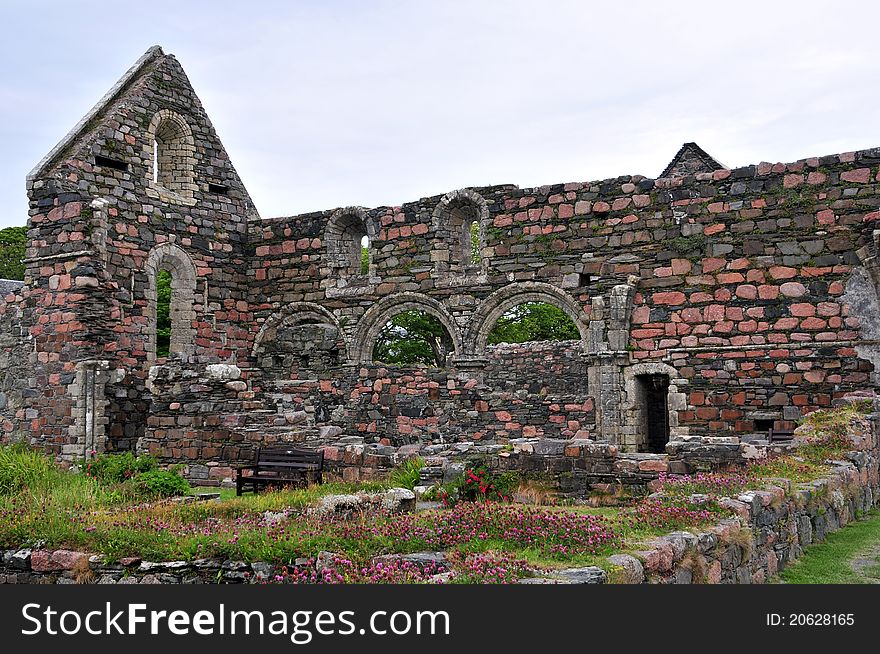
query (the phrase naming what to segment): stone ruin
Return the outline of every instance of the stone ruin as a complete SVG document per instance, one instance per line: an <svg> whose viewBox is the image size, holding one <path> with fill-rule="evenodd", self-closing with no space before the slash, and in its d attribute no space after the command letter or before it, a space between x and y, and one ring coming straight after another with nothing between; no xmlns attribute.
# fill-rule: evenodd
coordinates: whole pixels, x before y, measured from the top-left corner
<svg viewBox="0 0 880 654"><path fill-rule="evenodd" d="M876 222L880 217L880 149L728 169L693 143L685 144L658 179L637 176L528 188L506 185L466 188L392 207L346 207L288 217L261 218L178 61L153 46L26 178L30 207L25 281L0 283L0 429L4 441L25 440L73 463L102 452L133 450L154 454L164 463L183 462L195 483L219 483L261 446L285 441L325 449L328 462L345 479L374 478L406 456L427 455L426 476L443 476L448 457L493 452L502 464L553 472L577 471L586 481L638 483L667 470L682 472L763 454L769 430L790 428L800 416L874 384L880 334ZM382 327L396 314L412 308L436 317L448 333L453 350L444 368L390 366L373 360L373 348ZM498 318L524 302L547 302L567 313L581 335L574 341L488 346L488 336ZM156 277L164 270L172 277L170 356L156 356ZM369 240L369 264L361 266L361 242ZM471 250L471 229L479 236L477 256Z"/></svg>

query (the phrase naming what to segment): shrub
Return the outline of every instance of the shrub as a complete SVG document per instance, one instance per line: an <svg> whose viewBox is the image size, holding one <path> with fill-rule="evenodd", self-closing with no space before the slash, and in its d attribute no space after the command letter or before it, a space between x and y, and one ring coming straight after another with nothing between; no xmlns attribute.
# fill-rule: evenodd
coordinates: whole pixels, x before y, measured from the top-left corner
<svg viewBox="0 0 880 654"><path fill-rule="evenodd" d="M138 494L149 497L168 497L188 494L192 490L189 484L177 471L159 470L154 469L139 474L129 482L135 489Z"/></svg>
<svg viewBox="0 0 880 654"><path fill-rule="evenodd" d="M468 469L456 485L457 499L467 501L508 501L518 485L520 480L515 473L508 472L504 473L493 473L488 470L485 465L478 465Z"/></svg>
<svg viewBox="0 0 880 654"><path fill-rule="evenodd" d="M412 490L418 484L420 477L420 472L425 462L420 456L403 462L393 469L388 479L394 486L405 488Z"/></svg>
<svg viewBox="0 0 880 654"><path fill-rule="evenodd" d="M157 462L154 457L146 455L136 456L129 451L121 454L103 455L97 457L86 465L85 473L105 483L120 483L132 478L139 474L156 470Z"/></svg>
<svg viewBox="0 0 880 654"><path fill-rule="evenodd" d="M47 455L41 452L33 450L21 443L8 446L0 446L0 494L14 494L26 489L37 491L45 491L53 485L60 473L53 460Z"/></svg>

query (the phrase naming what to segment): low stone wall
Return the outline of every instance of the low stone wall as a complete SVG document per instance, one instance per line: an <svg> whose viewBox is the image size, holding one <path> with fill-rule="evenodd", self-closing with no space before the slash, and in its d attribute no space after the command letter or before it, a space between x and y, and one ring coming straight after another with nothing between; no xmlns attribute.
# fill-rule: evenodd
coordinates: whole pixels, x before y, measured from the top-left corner
<svg viewBox="0 0 880 654"><path fill-rule="evenodd" d="M103 556L67 550L39 550L22 549L4 551L0 572L0 583L13 584L186 584L259 582L269 580L275 573L276 565L260 562L249 563L241 561L214 559L205 559L193 561L150 562L134 557L124 558L114 563L108 563Z"/></svg>
<svg viewBox="0 0 880 654"><path fill-rule="evenodd" d="M737 497L724 500L725 505L736 513L736 517L724 520L710 529L700 532L675 532L653 540L634 556L618 555L608 560L615 566L611 580L635 583L687 584L692 583L763 583L801 555L804 547L824 540L827 534L836 531L880 504L880 488L878 418L876 414L851 433L856 449L845 454L845 460L833 462L832 472L825 477L806 484L793 485L791 481L782 479L762 490L745 492Z"/></svg>

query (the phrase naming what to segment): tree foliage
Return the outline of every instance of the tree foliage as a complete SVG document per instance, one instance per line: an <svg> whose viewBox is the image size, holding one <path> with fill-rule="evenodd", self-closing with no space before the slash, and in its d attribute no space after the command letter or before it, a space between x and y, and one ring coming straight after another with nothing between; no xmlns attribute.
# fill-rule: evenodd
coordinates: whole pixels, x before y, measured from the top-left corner
<svg viewBox="0 0 880 654"><path fill-rule="evenodd" d="M453 352L452 339L436 317L419 310L411 310L399 313L383 327L374 347L373 360L390 364L403 365L419 364L444 368L448 356ZM580 335L576 325L564 311L547 303L531 302L519 305L504 314L496 323L488 338L488 344L573 340L579 339Z"/></svg>
<svg viewBox="0 0 880 654"><path fill-rule="evenodd" d="M9 227L0 230L0 279L23 280L25 269L23 262L25 256L27 240L27 227Z"/></svg>
<svg viewBox="0 0 880 654"><path fill-rule="evenodd" d="M167 357L170 351L171 322L170 311L172 293L171 284L171 274L167 271L163 270L158 273L156 283L156 296L157 300L156 313L157 320L156 325L156 351L157 357Z"/></svg>
<svg viewBox="0 0 880 654"><path fill-rule="evenodd" d="M575 340L581 338L577 327L569 316L561 309L551 304L536 302L519 304L499 318L488 337L488 344L511 343L521 343L535 341L550 341Z"/></svg>
<svg viewBox="0 0 880 654"><path fill-rule="evenodd" d="M381 329L373 351L373 360L390 364L405 365L420 364L437 367L444 367L448 356L454 349L452 340L444 327L435 316L419 310L409 310L396 315Z"/></svg>

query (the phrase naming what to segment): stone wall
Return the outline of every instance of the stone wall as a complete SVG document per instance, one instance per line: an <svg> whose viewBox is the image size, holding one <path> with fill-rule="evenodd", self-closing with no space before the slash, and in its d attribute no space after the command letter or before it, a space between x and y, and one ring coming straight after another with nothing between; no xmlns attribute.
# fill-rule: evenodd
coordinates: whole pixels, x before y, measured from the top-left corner
<svg viewBox="0 0 880 654"><path fill-rule="evenodd" d="M670 424L674 434L748 435L790 425L797 418L871 381L873 336L863 322L874 314L846 297L852 279L864 280L874 266L879 151L870 150L782 164L766 164L653 181L638 176L527 189L503 185L434 197L396 207L338 210L252 224L254 299L258 324L271 326L284 318L284 307L295 306L334 330L339 360L360 364L370 360L376 332L396 311L417 308L437 316L450 332L456 353L449 368L491 385L485 337L500 313L523 301L546 301L566 310L581 330L582 340L575 347L596 404L600 437L635 452L641 445L641 421L633 379L637 374L662 373L670 377ZM371 236L371 273L362 283L340 287L331 263L333 226L341 214L360 217ZM468 206L481 222L481 264L454 274L446 269L443 237L435 228L452 206ZM306 365L271 371L274 377L323 376ZM505 387L530 383L505 372L499 380ZM258 333L256 350L266 348Z"/></svg>
<svg viewBox="0 0 880 654"><path fill-rule="evenodd" d="M880 476L878 472L878 435L875 415L873 427L857 435L859 450L848 453L845 461L834 462L832 472L826 477L804 485L778 480L781 485L760 491L749 491L725 503L737 512L737 518L723 521L708 531L700 533L677 532L657 539L637 555L643 562L643 577L630 580L651 583L763 583L801 555L804 547L824 540L827 534L838 530L880 504Z"/></svg>
<svg viewBox="0 0 880 654"><path fill-rule="evenodd" d="M503 444L512 437L592 437L633 453L648 450L643 376L664 376L668 385L666 420L673 440L689 435L755 438L870 383L878 355L877 241L874 228L880 214L880 149L727 170L691 143L681 150L663 179L636 176L526 188L507 185L462 189L390 207L350 207L261 220L177 59L153 47L29 176L29 244L25 285L1 320L7 350L28 363L0 388L17 406L2 412L7 438L25 438L72 461L91 445L110 451L139 447L198 465L214 460L201 447L156 437L156 428L173 426L176 385L147 384L156 356L156 276L165 269L173 274L171 358L199 379L209 363L235 365L247 380L250 408L230 389L210 393L211 412L241 421L233 435L189 434L183 423L174 440L269 442L288 415L305 413L305 436L331 445L340 434L363 437L368 445L401 445L453 440ZM434 315L448 332L453 349L444 369L392 368L371 360L380 329L399 311L414 309ZM581 339L564 345L488 347L488 335L498 317L523 302L547 302L560 308L573 320ZM361 271L358 247L363 236L370 238L368 267ZM471 253L471 225L477 226L478 258ZM34 381L29 390L14 387L23 378Z"/></svg>

